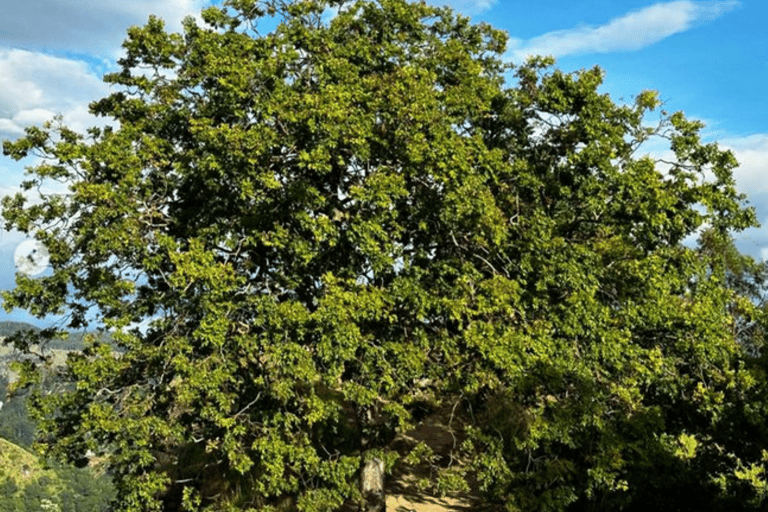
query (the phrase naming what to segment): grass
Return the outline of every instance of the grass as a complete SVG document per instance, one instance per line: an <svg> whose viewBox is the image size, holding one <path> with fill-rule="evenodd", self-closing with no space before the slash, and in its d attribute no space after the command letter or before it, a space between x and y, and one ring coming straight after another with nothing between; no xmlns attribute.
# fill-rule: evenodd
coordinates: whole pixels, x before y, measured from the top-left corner
<svg viewBox="0 0 768 512"><path fill-rule="evenodd" d="M51 469L45 469L39 460L38 456L4 439L0 438L0 481L5 481L9 477L20 489L32 482L46 476L54 483L58 481L58 477L55 471Z"/></svg>

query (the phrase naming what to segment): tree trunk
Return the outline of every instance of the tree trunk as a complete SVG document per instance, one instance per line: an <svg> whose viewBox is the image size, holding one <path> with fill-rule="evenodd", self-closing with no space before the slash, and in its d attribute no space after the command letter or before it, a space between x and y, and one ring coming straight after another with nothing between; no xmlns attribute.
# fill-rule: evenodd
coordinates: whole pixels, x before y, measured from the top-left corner
<svg viewBox="0 0 768 512"><path fill-rule="evenodd" d="M384 489L384 464L382 460L378 458L372 458L363 464L360 475L360 489L362 496L361 512L386 512L386 499Z"/></svg>

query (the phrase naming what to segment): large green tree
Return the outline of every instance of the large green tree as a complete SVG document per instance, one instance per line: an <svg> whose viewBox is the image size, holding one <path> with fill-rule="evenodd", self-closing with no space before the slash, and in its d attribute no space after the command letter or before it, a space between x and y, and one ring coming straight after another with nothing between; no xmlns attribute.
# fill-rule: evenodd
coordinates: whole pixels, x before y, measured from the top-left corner
<svg viewBox="0 0 768 512"><path fill-rule="evenodd" d="M763 318L753 296L762 283L757 267L739 255L722 264L733 233L757 223L733 184L734 156L700 140L700 123L662 112L651 128L645 124L659 104L656 93L642 91L631 105L618 105L600 91L600 69L563 73L540 57L516 67L502 63L506 35L444 9L398 0L362 1L336 9L342 2L229 0L203 11L204 26L187 18L182 34L167 33L159 18L129 30L121 71L105 76L116 92L90 106L115 126L78 134L56 122L2 146L16 160L36 152L45 158L31 169L27 189L55 179L69 190L28 206L22 193L2 201L6 227L32 234L48 246L53 275L34 279L18 274L16 288L3 294L5 308L22 307L37 315L67 312L73 329L88 322L91 307L121 350L95 341L60 370L61 393L32 395L45 452L69 461L84 462L87 449L105 457L118 491L117 510L275 510L328 511L357 496L355 477L363 460L376 455L392 466L429 458L439 470L436 489L468 486L508 511L742 509L765 507L765 367L760 354ZM393 448L392 438L413 426L415 413L426 404L449 407L457 433L454 464L443 464L419 446L405 462ZM644 155L641 145L652 136L668 140L674 159L663 163ZM706 225L702 248L689 248L681 242ZM39 370L29 363L20 385L39 379ZM259 29L266 18L278 25L268 34Z"/></svg>

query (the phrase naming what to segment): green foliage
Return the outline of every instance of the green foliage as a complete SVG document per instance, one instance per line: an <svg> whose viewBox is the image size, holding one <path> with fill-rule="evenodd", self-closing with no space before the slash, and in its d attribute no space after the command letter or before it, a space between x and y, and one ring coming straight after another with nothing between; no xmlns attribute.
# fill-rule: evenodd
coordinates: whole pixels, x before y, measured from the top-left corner
<svg viewBox="0 0 768 512"><path fill-rule="evenodd" d="M2 465L0 472L0 494L3 498L0 502L0 511L17 512L38 512L46 510L60 512L104 512L115 493L108 476L96 474L89 468L76 468L53 463L46 465L41 464L33 454L0 438L0 461Z"/></svg>
<svg viewBox="0 0 768 512"><path fill-rule="evenodd" d="M55 121L3 146L4 153L19 160L34 150L49 157L32 169L28 189L49 179L66 183L70 193L27 206L22 194L2 200L6 226L32 234L48 246L54 275L33 279L19 274L16 289L2 294L6 308L22 307L39 316L68 310L73 328L85 326L87 306L95 306L121 352L94 338L58 372L29 361L20 383L32 385L31 406L44 434L40 447L50 456L81 464L88 449L103 457L115 481L118 510L333 510L359 494L353 478L370 452L398 464L392 438L410 428L422 403L449 407L461 437L456 456L463 466L445 466L433 484L438 491L475 485L487 500L513 511L608 510L745 510L765 507L766 363L761 350L766 315L759 305L766 270L732 249L732 233L758 224L733 183L734 155L700 140L701 123L661 111L659 125L649 128L644 121L660 104L654 92L640 92L633 105L618 105L599 91L603 72L597 68L564 74L548 58L535 58L516 68L500 63L507 39L501 32L441 9L399 0L359 1L324 23L323 11L341 2L231 0L203 12L207 27L187 18L183 34L168 34L157 17L129 30L121 71L104 77L116 90L90 109L120 125L77 134ZM663 165L637 150L652 136L667 140L675 158ZM438 464L430 450L418 447L405 462ZM255 30L263 15L278 15L279 26L267 35ZM681 242L706 226L697 250ZM59 393L40 392L46 379L62 385ZM515 84L505 86L503 74L513 70Z"/></svg>
<svg viewBox="0 0 768 512"><path fill-rule="evenodd" d="M108 475L97 472L90 468L77 468L70 465L61 465L51 461L50 466L54 469L59 480L58 489L55 501L61 512L103 512L107 510L111 501L115 496L115 489Z"/></svg>
<svg viewBox="0 0 768 512"><path fill-rule="evenodd" d="M0 407L0 437L25 448L30 448L34 441L35 429L35 424L29 417L25 401L23 396L9 396L8 391L8 379L4 376L0 375L0 402L2 402L2 407Z"/></svg>

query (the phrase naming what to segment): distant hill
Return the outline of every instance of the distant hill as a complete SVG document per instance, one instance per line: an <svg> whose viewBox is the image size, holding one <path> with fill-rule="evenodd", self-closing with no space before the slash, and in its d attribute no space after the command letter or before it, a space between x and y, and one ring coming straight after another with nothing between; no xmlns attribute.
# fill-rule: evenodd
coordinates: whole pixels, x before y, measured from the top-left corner
<svg viewBox="0 0 768 512"><path fill-rule="evenodd" d="M16 376L7 365L11 362L33 357L23 355L10 346L3 344L2 340L20 331L31 331L38 334L42 329L29 323L13 321L0 321L0 377L4 377L12 381L16 380ZM50 340L45 346L53 357L55 365L63 365L67 358L67 352L82 351L85 345L84 340L85 336L92 333L79 331L81 332L68 332L65 338ZM111 336L107 333L93 333L100 339L108 344L112 344Z"/></svg>
<svg viewBox="0 0 768 512"><path fill-rule="evenodd" d="M61 512L102 512L106 507L108 502L114 495L114 489L107 476L95 474L90 468L77 469L69 466L53 465L48 467L34 454L0 437L0 512L28 512L46 510L57 510Z"/></svg>
<svg viewBox="0 0 768 512"><path fill-rule="evenodd" d="M41 329L31 324L25 322L9 321L0 321L0 337L6 337L17 332L21 330L31 330L38 333Z"/></svg>
<svg viewBox="0 0 768 512"><path fill-rule="evenodd" d="M97 458L90 458L88 467L82 468L56 463L44 463L38 456L8 439L27 445L34 441L34 424L27 414L23 395L12 397L7 396L7 378L13 380L6 363L21 357L12 348L0 345L0 512L38 512L45 511L68 512L103 512L114 495L114 487ZM40 330L20 322L1 322L3 336L12 334L20 329ZM53 349L55 364L63 364L68 350Z"/></svg>
<svg viewBox="0 0 768 512"><path fill-rule="evenodd" d="M47 346L51 349L66 350L70 351L74 350L78 351L83 349L84 345L84 337L88 334L92 333L105 342L111 343L111 337L108 333L104 333L76 331L75 332L69 331L66 338L51 340ZM29 323L14 321L0 321L0 339L7 337L20 331L31 331L34 333L39 333L42 329Z"/></svg>

